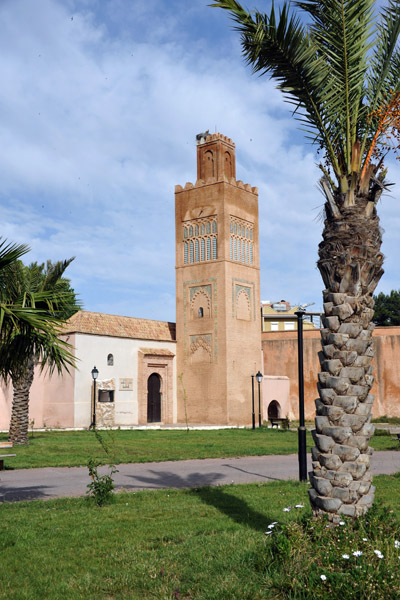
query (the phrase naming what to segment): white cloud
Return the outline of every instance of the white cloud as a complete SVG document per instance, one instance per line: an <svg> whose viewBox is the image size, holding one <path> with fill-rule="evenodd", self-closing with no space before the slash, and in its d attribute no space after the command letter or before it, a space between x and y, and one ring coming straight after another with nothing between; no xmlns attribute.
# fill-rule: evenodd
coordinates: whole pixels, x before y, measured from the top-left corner
<svg viewBox="0 0 400 600"><path fill-rule="evenodd" d="M8 0L0 5L2 24L0 77L2 81L0 99L2 111L0 160L2 235L14 241L30 243L32 251L26 260L57 259L77 255L68 272L87 309L174 320L174 185L196 180L195 133L214 128L236 141L237 177L260 188L261 269L262 295L271 299L319 300L322 284L315 268L321 224L315 221L322 199L315 185L318 178L311 147L304 145L295 124L274 85L265 78L252 77L240 58L237 36L230 32L225 14L207 7L208 0L101 0L41 0L40 7L29 0ZM395 281L399 269L394 263L390 281ZM388 226L388 244L396 244Z"/></svg>

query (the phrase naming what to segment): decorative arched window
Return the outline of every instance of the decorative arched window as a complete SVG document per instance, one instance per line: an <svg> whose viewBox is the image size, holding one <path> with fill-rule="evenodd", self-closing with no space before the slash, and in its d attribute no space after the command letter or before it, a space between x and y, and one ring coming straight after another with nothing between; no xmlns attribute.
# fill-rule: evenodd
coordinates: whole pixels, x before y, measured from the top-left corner
<svg viewBox="0 0 400 600"><path fill-rule="evenodd" d="M218 229L217 220L215 216L196 219L185 223L183 230L183 261L185 265L214 260L218 259Z"/></svg>
<svg viewBox="0 0 400 600"><path fill-rule="evenodd" d="M194 261L194 247L192 239L190 242L190 263L193 263Z"/></svg>
<svg viewBox="0 0 400 600"><path fill-rule="evenodd" d="M252 224L232 216L230 218L230 256L231 260L245 264L253 265L253 243L248 240L253 240L253 226Z"/></svg>
<svg viewBox="0 0 400 600"><path fill-rule="evenodd" d="M114 364L114 359L113 354L109 353L111 354L108 354L107 359L107 365L109 366L113 366Z"/></svg>

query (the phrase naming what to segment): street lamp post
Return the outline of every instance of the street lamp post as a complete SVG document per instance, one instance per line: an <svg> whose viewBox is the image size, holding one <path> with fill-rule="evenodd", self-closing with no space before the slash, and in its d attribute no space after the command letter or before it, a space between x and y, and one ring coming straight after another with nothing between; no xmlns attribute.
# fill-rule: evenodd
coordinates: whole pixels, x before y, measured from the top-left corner
<svg viewBox="0 0 400 600"><path fill-rule="evenodd" d="M261 400L260 385L263 379L263 376L261 372L259 370L256 375L256 377L258 384L258 396L259 416L259 427L261 427Z"/></svg>
<svg viewBox="0 0 400 600"><path fill-rule="evenodd" d="M254 375L251 376L252 380L252 429L255 429L255 413L254 394Z"/></svg>
<svg viewBox="0 0 400 600"><path fill-rule="evenodd" d="M299 481L307 481L307 468L306 445L306 434L304 408L304 384L303 361L303 317L305 313L305 309L299 309L295 314L298 320L298 374L299 396L299 417L298 440L299 477Z"/></svg>
<svg viewBox="0 0 400 600"><path fill-rule="evenodd" d="M94 430L96 426L96 382L99 372L95 365L91 372L92 377L93 381L93 395L92 416L92 421L90 426L89 429L93 427Z"/></svg>

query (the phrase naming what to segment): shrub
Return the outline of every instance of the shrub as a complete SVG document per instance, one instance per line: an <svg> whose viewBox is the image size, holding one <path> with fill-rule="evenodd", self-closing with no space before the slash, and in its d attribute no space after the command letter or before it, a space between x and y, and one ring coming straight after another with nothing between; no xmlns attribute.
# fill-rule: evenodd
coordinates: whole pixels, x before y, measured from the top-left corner
<svg viewBox="0 0 400 600"><path fill-rule="evenodd" d="M103 506L106 502L110 501L114 488L114 484L112 475L118 471L114 465L109 465L110 470L109 474L101 475L98 474L98 469L99 463L92 459L88 460L88 468L92 481L88 486L88 496L93 498L97 506Z"/></svg>
<svg viewBox="0 0 400 600"><path fill-rule="evenodd" d="M400 598L399 560L400 556L400 524L387 508L374 506L364 517L354 520L344 518L339 525L333 525L325 519L317 519L307 516L298 522L291 522L269 536L265 571L267 585L272 593L271 597L322 600L328 598L332 600L352 599L385 600Z"/></svg>

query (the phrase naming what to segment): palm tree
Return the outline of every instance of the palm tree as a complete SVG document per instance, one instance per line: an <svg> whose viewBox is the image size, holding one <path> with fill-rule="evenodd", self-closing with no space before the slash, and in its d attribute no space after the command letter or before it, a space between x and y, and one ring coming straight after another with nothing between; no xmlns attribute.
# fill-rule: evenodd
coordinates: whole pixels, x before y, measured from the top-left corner
<svg viewBox="0 0 400 600"><path fill-rule="evenodd" d="M17 369L25 357L24 348L14 343L13 339L17 330L28 336L32 330L53 332L55 326L59 324L59 320L57 316L51 314L48 310L33 306L34 302L26 302L22 305L14 303L13 295L11 271L17 260L29 251L29 247L23 244L17 245L0 239L0 375L3 379L7 380L13 370ZM51 296L48 292L36 293L34 299L37 304L45 304L51 300Z"/></svg>
<svg viewBox="0 0 400 600"><path fill-rule="evenodd" d="M322 153L320 186L325 198L323 239L319 246L318 266L324 283L324 328L321 333L323 350L319 378L314 437L316 447L312 449L313 471L311 475L310 501L315 514L328 513L332 521L338 521L340 514L358 516L365 513L373 502L374 488L371 484L369 442L374 430L370 422L373 397L369 392L373 382L371 362L374 353L372 341L373 293L382 275L381 231L377 211L377 202L386 186L383 160L391 141L399 148L400 104L400 52L398 43L400 30L400 0L392 0L376 17L373 0L305 0L295 2L307 25L284 4L277 18L273 6L269 15L256 11L249 13L236 0L216 0L213 5L229 11L241 36L243 55L254 71L275 79L308 136Z"/></svg>
<svg viewBox="0 0 400 600"><path fill-rule="evenodd" d="M80 308L68 281L61 276L73 259L52 264L49 260L46 266L35 263L26 268L19 259L12 261L3 271L3 276L1 281L2 295L13 311L27 311L31 320L23 323L14 319L1 335L0 356L3 377L10 376L13 384L13 397L9 436L10 441L16 444L28 443L29 394L33 379L35 364L40 363L42 370L46 365L51 372L56 368L59 372L74 365L74 358L70 351L71 346L58 338L60 329L66 319ZM13 360L16 355L19 360Z"/></svg>

